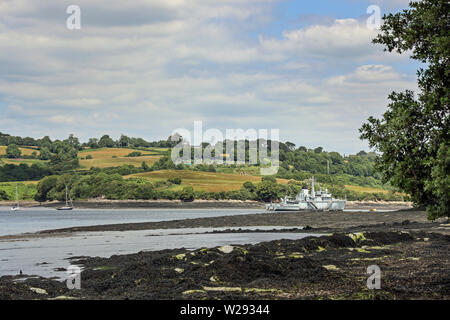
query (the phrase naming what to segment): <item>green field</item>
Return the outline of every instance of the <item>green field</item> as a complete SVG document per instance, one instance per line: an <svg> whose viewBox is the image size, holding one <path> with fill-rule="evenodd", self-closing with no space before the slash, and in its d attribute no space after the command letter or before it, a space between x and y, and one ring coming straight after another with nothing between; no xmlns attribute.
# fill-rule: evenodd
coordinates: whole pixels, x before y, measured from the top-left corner
<svg viewBox="0 0 450 320"><path fill-rule="evenodd" d="M3 158L0 158L0 165L9 164L19 165L20 164L26 164L30 165L35 164L41 164L47 162L42 160L36 159L23 159L21 158L17 159L13 159L5 158L7 146L0 146L0 156ZM31 156L33 152L35 152L38 157L40 153L36 148L37 147L19 147L23 155L27 156Z"/></svg>
<svg viewBox="0 0 450 320"><path fill-rule="evenodd" d="M380 188L366 187L351 185L345 185L345 188L352 191L370 193L388 193L391 191L384 189Z"/></svg>
<svg viewBox="0 0 450 320"><path fill-rule="evenodd" d="M24 155L31 156L33 152L37 152L36 153L38 156L40 154L39 150L35 149L35 147L19 147L19 149L22 153L22 155ZM0 156L5 155L6 155L6 152L7 146L0 146Z"/></svg>
<svg viewBox="0 0 450 320"><path fill-rule="evenodd" d="M19 165L22 164L32 165L33 164L43 164L47 162L48 162L48 160L30 159L13 159L1 158L0 161L0 165L9 164Z"/></svg>
<svg viewBox="0 0 450 320"><path fill-rule="evenodd" d="M161 156L161 153L165 150L151 149L141 150L125 148L102 148L98 149L89 149L81 151L77 154L80 159L80 165L82 169L89 169L92 167L102 168L111 167L117 167L123 165L132 165L137 167L141 166L142 162L145 161L150 166L158 160ZM142 152L142 156L138 157L125 157L129 154L134 151ZM94 159L85 159L89 154Z"/></svg>
<svg viewBox="0 0 450 320"><path fill-rule="evenodd" d="M259 183L262 177L237 174L231 174L216 172L209 172L186 170L161 170L150 172L140 173L127 176L125 178L135 178L137 177L146 179L150 181L165 180L171 178L178 177L182 179L182 185L190 185L196 190L201 190L209 192L214 192L238 190L241 188L244 182L249 181L255 183ZM279 183L286 183L289 181L285 179L277 179Z"/></svg>

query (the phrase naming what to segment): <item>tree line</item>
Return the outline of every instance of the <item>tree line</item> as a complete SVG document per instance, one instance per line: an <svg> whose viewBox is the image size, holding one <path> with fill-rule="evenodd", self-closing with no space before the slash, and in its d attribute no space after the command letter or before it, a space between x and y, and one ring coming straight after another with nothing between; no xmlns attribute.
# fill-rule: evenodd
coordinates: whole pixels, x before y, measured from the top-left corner
<svg viewBox="0 0 450 320"><path fill-rule="evenodd" d="M66 139L62 141L58 140L52 141L48 135L40 139L35 139L31 137L27 137L23 138L19 136L14 136L0 132L0 145L6 146L13 145L19 146L38 147L39 150L45 147L52 153L52 146L54 143L65 142L69 143L73 147L78 150L82 150L85 148L110 148L114 147L123 148L137 148L141 147L148 148L155 147L166 148L170 148L174 146L178 143L178 140L169 138L165 140L156 141L150 142L140 138L129 137L122 134L119 139L115 140L106 134L98 138L89 138L87 142L81 143L78 138L72 134Z"/></svg>

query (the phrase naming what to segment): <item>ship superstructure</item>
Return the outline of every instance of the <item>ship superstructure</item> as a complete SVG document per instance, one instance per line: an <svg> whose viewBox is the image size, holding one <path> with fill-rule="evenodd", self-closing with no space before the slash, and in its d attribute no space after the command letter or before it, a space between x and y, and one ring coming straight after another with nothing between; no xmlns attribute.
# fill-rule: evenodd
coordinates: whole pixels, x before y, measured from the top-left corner
<svg viewBox="0 0 450 320"><path fill-rule="evenodd" d="M266 205L266 209L272 211L300 211L307 210L330 211L340 211L344 210L346 204L346 200L334 199L327 189L323 190L315 191L314 177L312 177L311 190L304 189L293 199L286 196L277 203L271 203Z"/></svg>

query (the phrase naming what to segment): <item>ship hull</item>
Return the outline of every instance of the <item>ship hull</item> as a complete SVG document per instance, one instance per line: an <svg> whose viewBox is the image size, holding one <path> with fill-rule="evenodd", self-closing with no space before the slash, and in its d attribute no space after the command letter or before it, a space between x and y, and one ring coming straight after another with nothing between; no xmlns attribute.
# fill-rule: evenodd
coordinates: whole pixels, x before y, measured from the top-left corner
<svg viewBox="0 0 450 320"><path fill-rule="evenodd" d="M71 210L74 208L70 207L60 207L55 210L66 211Z"/></svg>
<svg viewBox="0 0 450 320"><path fill-rule="evenodd" d="M328 201L316 201L293 203L287 204L283 203L279 204L268 204L266 209L270 211L312 211L310 210L317 211L341 211L345 209L346 201L344 200L333 200L332 202Z"/></svg>
<svg viewBox="0 0 450 320"><path fill-rule="evenodd" d="M266 209L270 211L340 211L345 210L346 200L338 199L334 199L327 189L323 190L315 191L314 178L313 175L311 185L311 191L305 188L304 187L300 193L298 193L295 199L291 199L286 195L280 202L267 204Z"/></svg>

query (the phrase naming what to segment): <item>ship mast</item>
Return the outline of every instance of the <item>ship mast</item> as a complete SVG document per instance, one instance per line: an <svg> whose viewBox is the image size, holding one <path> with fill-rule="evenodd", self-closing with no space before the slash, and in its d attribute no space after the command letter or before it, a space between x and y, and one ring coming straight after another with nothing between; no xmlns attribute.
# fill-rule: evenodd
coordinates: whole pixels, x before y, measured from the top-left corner
<svg viewBox="0 0 450 320"><path fill-rule="evenodd" d="M315 198L315 191L314 180L314 176L312 176L312 182L311 197L314 198Z"/></svg>

